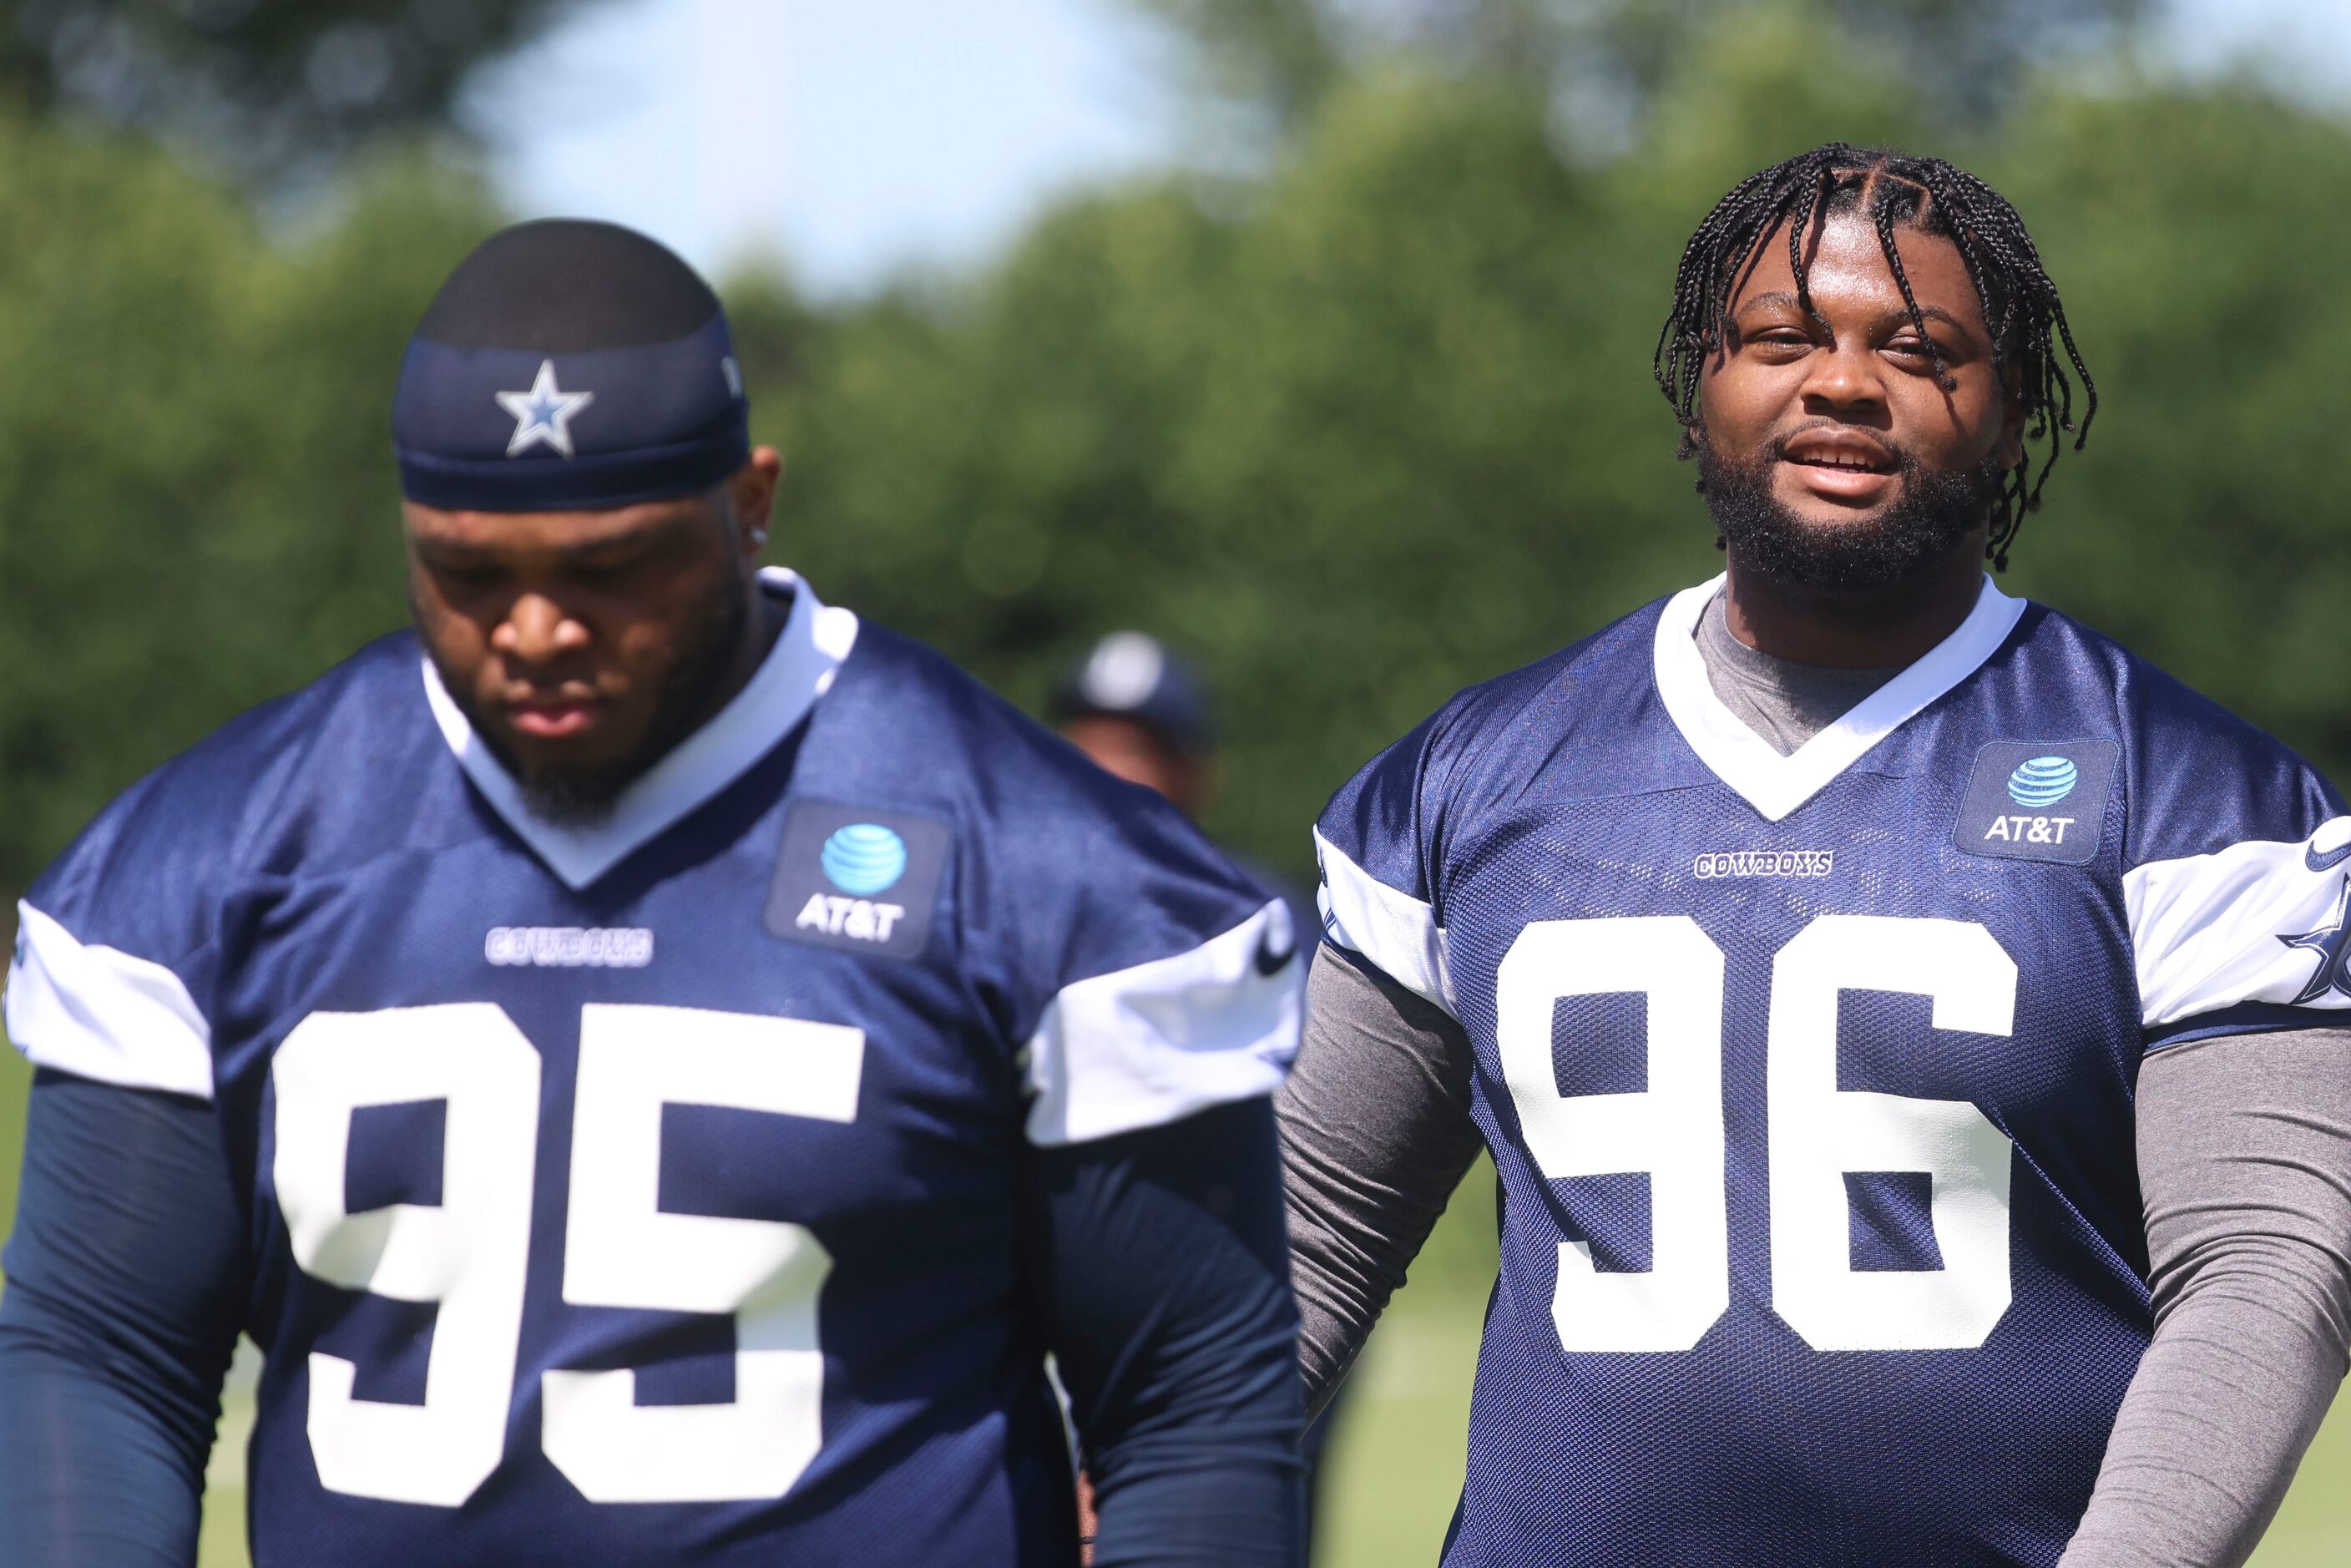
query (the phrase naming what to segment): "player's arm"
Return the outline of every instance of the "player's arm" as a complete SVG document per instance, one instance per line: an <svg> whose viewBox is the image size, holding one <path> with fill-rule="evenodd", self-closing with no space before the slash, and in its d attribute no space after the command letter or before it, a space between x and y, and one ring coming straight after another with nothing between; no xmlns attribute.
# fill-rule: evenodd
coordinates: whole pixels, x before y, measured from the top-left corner
<svg viewBox="0 0 2351 1568"><path fill-rule="evenodd" d="M2118 1416L2091 1504L2064 1562L2064 1568L2229 1568L2246 1561L2275 1512L2344 1376L2351 1348L2351 1029L2317 1028L2206 1038L2169 1046L2148 1056L2139 1078L2137 1145L2147 1225L2157 1329Z"/></svg>
<svg viewBox="0 0 2351 1568"><path fill-rule="evenodd" d="M2137 759L2123 892L2146 1041L2137 1093L2137 1141L2157 1327L2119 1414L2090 1507L2064 1561L2068 1568L2153 1564L2201 1568L2241 1563L2269 1521L2344 1371L2351 1281L2343 1254L2351 1232L2351 973L2346 973L2345 909L2351 904L2351 820L2338 796L2288 752L2241 736L2234 768L2200 765L2226 756L2206 725L2172 735L2152 721Z"/></svg>
<svg viewBox="0 0 2351 1568"><path fill-rule="evenodd" d="M1470 1046L1463 1028L1434 1003L1406 989L1353 951L1326 944L1310 974L1303 1044L1278 1101L1293 1279L1301 1317L1300 1360L1310 1415L1317 1414L1335 1391L1482 1144L1469 1112Z"/></svg>
<svg viewBox="0 0 2351 1568"><path fill-rule="evenodd" d="M1279 1099L1295 1279L1301 1313L1301 1357L1310 1413L1318 1413L1344 1375L1482 1143L1469 1112L1473 1052L1455 1010L1435 879L1434 827L1447 817L1444 779L1458 759L1460 706L1457 701L1374 758L1334 795L1314 829L1324 942L1311 977L1301 1053Z"/></svg>
<svg viewBox="0 0 2351 1568"><path fill-rule="evenodd" d="M991 793L963 909L974 985L1002 1017L1024 1107L1023 1270L1064 1384L1098 1510L1097 1568L1287 1568L1303 1562L1302 1418L1271 1098L1299 1047L1302 956L1288 907L1251 883L1163 799L1113 778L1024 723L999 737L997 767L1023 770L1023 787Z"/></svg>
<svg viewBox="0 0 2351 1568"><path fill-rule="evenodd" d="M1272 1113L1259 1096L1200 1111L1175 1122L1076 1145L1032 1150L1029 1202L1035 1218L1031 1272L1081 1439L1100 1518L1092 1561L1101 1568L1289 1568L1302 1562L1301 1416Z"/></svg>
<svg viewBox="0 0 2351 1568"><path fill-rule="evenodd" d="M204 1472L216 1425L220 1385L235 1343L246 1295L246 1248L213 1106L203 1100L40 1071L30 1100L16 1224L4 1254L7 1282L0 1299L0 1562L58 1568L183 1568L194 1561Z"/></svg>

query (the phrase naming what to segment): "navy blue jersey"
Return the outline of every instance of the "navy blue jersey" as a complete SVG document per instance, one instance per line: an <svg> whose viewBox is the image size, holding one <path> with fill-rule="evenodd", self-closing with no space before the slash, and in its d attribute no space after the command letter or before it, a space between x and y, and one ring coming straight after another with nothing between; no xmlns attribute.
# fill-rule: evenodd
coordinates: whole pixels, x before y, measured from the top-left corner
<svg viewBox="0 0 2351 1568"><path fill-rule="evenodd" d="M1501 1262L1477 1373L1464 1501L1444 1561L1449 1565L2053 1564L2085 1508L2116 1409L2151 1333L2132 1099L2143 1054L2187 1038L2344 1018L2351 823L2339 799L2294 754L2100 636L1987 585L1971 616L1943 644L1789 757L1778 754L1715 697L1691 635L1718 583L1654 604L1553 657L1464 693L1359 773L1320 821L1326 935L1459 1019L1474 1045L1473 1110L1500 1173Z"/></svg>
<svg viewBox="0 0 2351 1568"><path fill-rule="evenodd" d="M249 716L138 786L101 817L27 895L6 1000L9 1034L37 1064L85 1078L204 1097L215 1107L250 1241L253 1284L244 1325L266 1355L249 1467L256 1560L350 1564L489 1562L1033 1564L1070 1560L1069 1449L1041 1364L1047 1329L1023 1277L1023 1151L1109 1138L1270 1091L1294 1042L1298 1005L1290 919L1155 798L1109 778L937 658L771 573L789 622L747 690L625 793L608 822L564 829L532 817L404 633L378 643L308 689Z"/></svg>

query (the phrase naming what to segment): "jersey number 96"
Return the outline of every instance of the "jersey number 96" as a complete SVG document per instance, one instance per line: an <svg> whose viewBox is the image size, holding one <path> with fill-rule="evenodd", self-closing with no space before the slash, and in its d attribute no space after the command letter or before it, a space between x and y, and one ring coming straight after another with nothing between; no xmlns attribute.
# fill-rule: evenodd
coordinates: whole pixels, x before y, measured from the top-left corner
<svg viewBox="0 0 2351 1568"><path fill-rule="evenodd" d="M2010 1141L1972 1103L1837 1090L1837 1012L1843 988L1920 994L1931 999L1933 1027L2006 1037L2011 1030L2018 968L1988 931L1973 922L1824 915L1776 955L1768 1026L1767 1092L1772 1308L1810 1346L1825 1352L1979 1347L2010 1306ZM1499 967L1497 984L1498 1048L1527 1146L1546 1179L1647 1171L1651 1180L1652 1268L1645 1272L1596 1272L1585 1241L1561 1241L1552 1317L1568 1352L1676 1352L1692 1349L1729 1304L1722 1061L1725 955L1687 915L1542 921L1524 928ZM1648 1086L1644 1092L1562 1095L1553 1066L1552 1014L1560 998L1645 992L1648 1007ZM1879 1271L1852 1269L1845 1173L1925 1172L1931 1177L1930 1218L1944 1265L1939 1270Z"/></svg>

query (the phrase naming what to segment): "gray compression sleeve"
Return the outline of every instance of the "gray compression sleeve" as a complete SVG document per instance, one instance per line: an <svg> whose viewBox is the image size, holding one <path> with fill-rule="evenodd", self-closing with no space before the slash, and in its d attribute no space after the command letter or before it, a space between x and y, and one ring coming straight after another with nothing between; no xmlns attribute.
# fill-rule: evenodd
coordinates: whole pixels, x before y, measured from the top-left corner
<svg viewBox="0 0 2351 1568"><path fill-rule="evenodd" d="M1326 943L1311 970L1303 1044L1276 1104L1284 1162L1292 1275L1301 1317L1299 1353L1310 1416L1319 1413L1346 1372L1483 1143L1469 1113L1470 1047L1462 1027L1442 1010L1392 981L1353 953Z"/></svg>
<svg viewBox="0 0 2351 1568"><path fill-rule="evenodd" d="M2351 1321L2351 1030L2324 1029L2212 1038L2160 1050L2144 1063L2138 1089L2137 1138L2149 1244L2157 1331L2122 1406L2089 1509L2061 1568L2231 1568L2246 1561L2275 1511L2346 1372Z"/></svg>

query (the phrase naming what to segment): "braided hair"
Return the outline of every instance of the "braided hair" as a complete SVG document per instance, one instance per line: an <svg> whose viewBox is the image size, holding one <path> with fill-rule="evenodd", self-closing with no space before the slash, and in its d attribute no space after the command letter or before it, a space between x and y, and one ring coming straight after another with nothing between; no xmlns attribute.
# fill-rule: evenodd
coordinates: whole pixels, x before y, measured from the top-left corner
<svg viewBox="0 0 2351 1568"><path fill-rule="evenodd" d="M2019 372L2028 441L2050 444L2036 476L2029 459L2003 475L1994 503L1986 554L2002 570L2024 514L2035 509L2067 432L2080 450L2097 406L2095 385L2073 340L2058 292L2015 208L1981 181L1942 160L1832 142L1751 175L1721 198L1688 241L1679 263L1672 306L1654 352L1654 375L1684 429L1683 456L1691 455L1699 422L1696 403L1702 363L1722 340L1734 279L1764 239L1783 218L1800 308L1813 311L1802 245L1813 223L1834 213L1861 212L1870 218L1914 326L1928 345L1938 386L1949 392L1955 384L1922 319L1896 244L1896 225L1951 240L1970 271L2001 363ZM2077 427L2067 363L2080 381L2084 402Z"/></svg>

